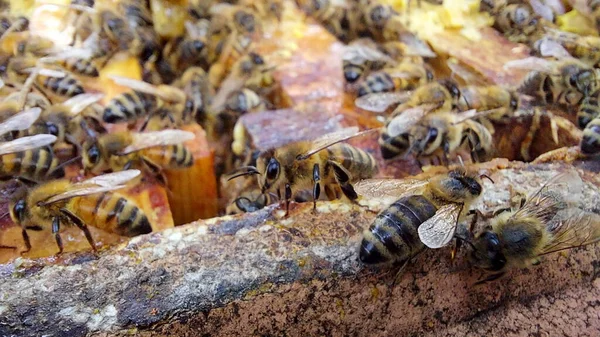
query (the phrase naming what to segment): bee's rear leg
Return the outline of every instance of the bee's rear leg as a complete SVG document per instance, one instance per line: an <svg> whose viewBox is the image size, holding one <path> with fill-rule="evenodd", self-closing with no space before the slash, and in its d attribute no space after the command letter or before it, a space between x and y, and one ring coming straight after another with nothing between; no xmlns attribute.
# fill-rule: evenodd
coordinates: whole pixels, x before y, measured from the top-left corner
<svg viewBox="0 0 600 337"><path fill-rule="evenodd" d="M321 189L320 186L320 169L318 164L314 164L313 171L313 180L314 184L313 189L313 212L316 212L316 203L320 196Z"/></svg>
<svg viewBox="0 0 600 337"><path fill-rule="evenodd" d="M377 213L371 210L367 206L361 205L358 201L358 195L350 182L350 174L339 164L332 161L328 161L332 166L334 170L335 178L340 187L343 194L354 204L370 212Z"/></svg>
<svg viewBox="0 0 600 337"><path fill-rule="evenodd" d="M95 253L96 251L96 247L90 231L86 224L77 216L67 209L61 207L60 212L65 216L80 229L83 231L88 242L94 251Z"/></svg>
<svg viewBox="0 0 600 337"><path fill-rule="evenodd" d="M58 217L54 217L52 223L52 233L54 234L57 245L60 251L56 254L58 255L62 254L64 249L62 239L59 232L60 228L60 218Z"/></svg>

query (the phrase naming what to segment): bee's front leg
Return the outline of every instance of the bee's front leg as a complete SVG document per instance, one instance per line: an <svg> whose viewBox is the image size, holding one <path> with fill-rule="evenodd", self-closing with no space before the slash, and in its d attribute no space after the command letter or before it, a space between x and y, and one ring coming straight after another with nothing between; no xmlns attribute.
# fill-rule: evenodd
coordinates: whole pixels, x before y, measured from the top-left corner
<svg viewBox="0 0 600 337"><path fill-rule="evenodd" d="M314 181L313 190L313 211L316 211L316 201L319 199L321 190L320 185L320 169L318 164L314 164L313 171L313 183Z"/></svg>
<svg viewBox="0 0 600 337"><path fill-rule="evenodd" d="M285 203L286 211L284 217L287 217L289 213L289 206L290 200L292 196L292 192L291 187L289 183L286 183L285 186Z"/></svg>

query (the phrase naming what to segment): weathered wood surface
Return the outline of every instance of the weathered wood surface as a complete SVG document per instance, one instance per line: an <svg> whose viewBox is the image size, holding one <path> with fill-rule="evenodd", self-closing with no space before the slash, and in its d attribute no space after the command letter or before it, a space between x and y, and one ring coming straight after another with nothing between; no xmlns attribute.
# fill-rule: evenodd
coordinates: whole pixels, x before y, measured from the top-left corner
<svg viewBox="0 0 600 337"><path fill-rule="evenodd" d="M356 261L361 229L368 226L374 215L361 208L336 201L318 203L318 213L313 215L310 204L294 204L289 218L281 219L282 211L270 207L242 218L220 218L207 222L199 222L135 238L128 243L101 252L97 257L90 254L66 255L57 260L20 261L2 266L0 272L0 336L107 336L112 335L243 336L364 336L380 336L414 334L477 335L508 335L527 332L552 335L560 330L567 335L597 335L600 331L598 300L600 296L600 247L593 246L550 256L539 266L523 271L515 271L505 280L477 287L471 286L480 276L480 272L471 269L462 255L453 265L446 249L423 253L405 272L395 287L390 287L394 271L365 269ZM510 184L530 191L564 168L564 164L536 165L512 164L501 170L487 163L481 171L491 174L496 184L485 183L485 198L476 206L492 210L507 199ZM582 207L600 214L600 179L595 172L579 171L586 184ZM370 200L371 207L376 210L390 200Z"/></svg>

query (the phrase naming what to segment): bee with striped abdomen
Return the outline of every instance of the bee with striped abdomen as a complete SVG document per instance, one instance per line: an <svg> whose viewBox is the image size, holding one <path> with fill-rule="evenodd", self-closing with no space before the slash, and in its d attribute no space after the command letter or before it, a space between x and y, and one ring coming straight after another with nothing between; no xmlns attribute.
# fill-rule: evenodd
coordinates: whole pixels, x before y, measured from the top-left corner
<svg viewBox="0 0 600 337"><path fill-rule="evenodd" d="M9 212L12 220L22 228L22 233L26 248L25 253L32 249L27 230L42 231L51 231L55 238L59 250L58 254L63 253L63 246L60 230L61 226L68 225L75 225L83 231L91 247L96 250L94 241L87 225L109 232L129 237L147 233L153 231L148 218L135 202L127 197L119 195L113 191L126 187L128 183L141 173L137 170L128 170L94 177L78 183L73 183L68 179L62 179L51 181L29 189L23 188L15 194L9 204Z"/></svg>

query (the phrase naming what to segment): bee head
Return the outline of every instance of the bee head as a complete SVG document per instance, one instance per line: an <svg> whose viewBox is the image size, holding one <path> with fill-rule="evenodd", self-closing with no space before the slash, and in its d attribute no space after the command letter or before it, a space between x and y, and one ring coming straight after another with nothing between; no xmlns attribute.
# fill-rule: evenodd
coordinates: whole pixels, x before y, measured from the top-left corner
<svg viewBox="0 0 600 337"><path fill-rule="evenodd" d="M257 163L257 169L261 175L259 179L259 185L261 190L263 194L271 188L277 188L279 184L278 183L281 179L281 165L274 155L274 151L265 151L258 156Z"/></svg>
<svg viewBox="0 0 600 337"><path fill-rule="evenodd" d="M471 260L477 267L491 271L501 271L505 266L507 261L502 251L502 245L497 234L489 230L487 230L477 237L474 243L474 249L471 254Z"/></svg>
<svg viewBox="0 0 600 337"><path fill-rule="evenodd" d="M409 140L410 138L410 148L409 152L418 156L422 154L428 155L432 153L436 150L441 147L444 134L442 126L439 122L442 122L435 119L429 119L429 122L416 124L411 130Z"/></svg>
<svg viewBox="0 0 600 337"><path fill-rule="evenodd" d="M99 166L102 162L102 158L98 143L96 138L92 138L84 142L82 152L82 158L84 170L90 171Z"/></svg>

